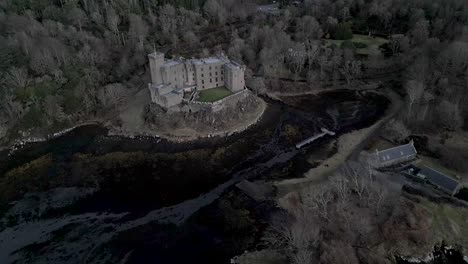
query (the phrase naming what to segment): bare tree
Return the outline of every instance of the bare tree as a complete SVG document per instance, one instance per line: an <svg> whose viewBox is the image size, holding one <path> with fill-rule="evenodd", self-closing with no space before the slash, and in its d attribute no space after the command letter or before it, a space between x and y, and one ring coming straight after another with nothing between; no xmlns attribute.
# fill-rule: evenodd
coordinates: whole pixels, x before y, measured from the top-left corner
<svg viewBox="0 0 468 264"><path fill-rule="evenodd" d="M424 43L429 37L429 21L428 21L424 19L420 19L415 25L411 32L411 35L413 43L420 45Z"/></svg>
<svg viewBox="0 0 468 264"><path fill-rule="evenodd" d="M301 18L297 19L296 26L296 38L303 41L306 40L315 39L319 39L322 37L323 33L319 23L317 21L314 17L308 16L304 16Z"/></svg>
<svg viewBox="0 0 468 264"><path fill-rule="evenodd" d="M302 198L305 205L314 210L324 219L328 221L329 219L329 206L333 200L333 193L331 188L329 184L325 184L317 187L309 187L305 193L303 193Z"/></svg>
<svg viewBox="0 0 468 264"><path fill-rule="evenodd" d="M44 100L43 104L43 108L46 114L47 119L47 123L50 124L55 120L59 121L63 121L66 117L66 116L61 105L61 100L58 96L48 95Z"/></svg>
<svg viewBox="0 0 468 264"><path fill-rule="evenodd" d="M16 123L24 113L24 105L19 102L15 101L13 96L8 94L4 97L4 98L2 102L1 107L7 115L9 121L13 123Z"/></svg>
<svg viewBox="0 0 468 264"><path fill-rule="evenodd" d="M419 81L413 80L411 80L406 83L405 88L406 91L408 96L408 115L412 116L413 109L413 105L418 102L421 98L424 92L425 88L423 83Z"/></svg>
<svg viewBox="0 0 468 264"><path fill-rule="evenodd" d="M226 20L226 11L217 0L207 0L205 4L203 8L203 9L212 19L220 24L224 24Z"/></svg>
<svg viewBox="0 0 468 264"><path fill-rule="evenodd" d="M69 16L70 20L73 24L73 25L78 26L79 30L81 31L84 24L87 18L86 14L83 11L83 10L77 7L74 7L70 12Z"/></svg>
<svg viewBox="0 0 468 264"><path fill-rule="evenodd" d="M288 60L292 69L292 71L294 75L294 80L298 80L297 79L302 70L307 57L307 55L304 44L300 43L297 43L296 45L288 50Z"/></svg>
<svg viewBox="0 0 468 264"><path fill-rule="evenodd" d="M100 103L106 107L115 106L120 103L127 91L123 85L119 83L113 83L115 84L110 84L99 90L98 95L98 99Z"/></svg>
<svg viewBox="0 0 468 264"><path fill-rule="evenodd" d="M144 49L144 42L147 36L148 32L148 28L144 20L138 15L134 14L130 14L129 16L130 26L129 31L129 35L133 42L137 44L137 48L141 51L145 50Z"/></svg>
<svg viewBox="0 0 468 264"><path fill-rule="evenodd" d="M441 118L439 120L445 127L452 130L456 130L462 127L464 123L463 116L462 118L460 103L458 102L451 102L447 100L442 100L438 107L438 110Z"/></svg>
<svg viewBox="0 0 468 264"><path fill-rule="evenodd" d="M120 32L119 30L120 18L119 16L112 7L108 7L107 9L106 18L106 22L107 26L111 31L117 39L120 39Z"/></svg>
<svg viewBox="0 0 468 264"><path fill-rule="evenodd" d="M340 71L345 78L348 85L349 85L357 78L361 75L362 71L362 65L361 61L357 60L358 61L352 60L354 61L347 61L341 66Z"/></svg>
<svg viewBox="0 0 468 264"><path fill-rule="evenodd" d="M25 88L29 83L29 76L27 71L25 68L21 68L13 67L7 72L5 80L7 85L11 86L18 89L19 88Z"/></svg>
<svg viewBox="0 0 468 264"><path fill-rule="evenodd" d="M292 263L305 264L312 260L319 240L320 229L319 229L313 212L305 208L301 208L300 210L295 210L293 215L280 214L276 215L270 228L266 233L264 239L268 244L285 248L293 261Z"/></svg>

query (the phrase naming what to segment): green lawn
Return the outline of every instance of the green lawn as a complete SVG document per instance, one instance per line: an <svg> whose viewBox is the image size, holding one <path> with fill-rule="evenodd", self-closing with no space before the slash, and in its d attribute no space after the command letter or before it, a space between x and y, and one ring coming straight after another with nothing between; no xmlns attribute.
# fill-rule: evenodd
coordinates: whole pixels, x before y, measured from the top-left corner
<svg viewBox="0 0 468 264"><path fill-rule="evenodd" d="M388 42L388 40L384 38L378 37L373 38L366 35L362 35L354 34L353 38L349 41L353 42L366 44L368 46L365 48L359 48L356 50L357 54L363 55L380 54L379 46L383 44ZM328 47L329 46L333 44L334 44L340 48L341 44L346 40L337 40L327 39L326 42Z"/></svg>
<svg viewBox="0 0 468 264"><path fill-rule="evenodd" d="M218 88L214 88L200 91L200 92L199 96L197 100L201 102L214 102L224 98L234 93L232 93L232 92L225 87L216 87Z"/></svg>

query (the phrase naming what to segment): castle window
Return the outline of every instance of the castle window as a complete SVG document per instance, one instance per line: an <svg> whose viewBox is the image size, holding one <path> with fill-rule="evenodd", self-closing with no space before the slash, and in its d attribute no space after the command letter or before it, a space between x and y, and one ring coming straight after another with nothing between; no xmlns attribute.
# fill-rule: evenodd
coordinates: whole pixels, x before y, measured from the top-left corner
<svg viewBox="0 0 468 264"><path fill-rule="evenodd" d="M216 71L215 75L218 76L218 72Z"/></svg>
<svg viewBox="0 0 468 264"><path fill-rule="evenodd" d="M213 67L209 66L209 70L213 69L211 68Z"/></svg>
<svg viewBox="0 0 468 264"><path fill-rule="evenodd" d="M202 84L204 84L204 80L202 80Z"/></svg>
<svg viewBox="0 0 468 264"><path fill-rule="evenodd" d="M212 72L209 73L210 77L212 76Z"/></svg>
<svg viewBox="0 0 468 264"><path fill-rule="evenodd" d="M210 77L210 83L212 83L212 79Z"/></svg>
<svg viewBox="0 0 468 264"><path fill-rule="evenodd" d="M215 78L216 82L218 82L218 78L217 77Z"/></svg>
<svg viewBox="0 0 468 264"><path fill-rule="evenodd" d="M204 77L204 74L201 74L201 77Z"/></svg>
<svg viewBox="0 0 468 264"><path fill-rule="evenodd" d="M223 81L223 77L221 77L221 81Z"/></svg>

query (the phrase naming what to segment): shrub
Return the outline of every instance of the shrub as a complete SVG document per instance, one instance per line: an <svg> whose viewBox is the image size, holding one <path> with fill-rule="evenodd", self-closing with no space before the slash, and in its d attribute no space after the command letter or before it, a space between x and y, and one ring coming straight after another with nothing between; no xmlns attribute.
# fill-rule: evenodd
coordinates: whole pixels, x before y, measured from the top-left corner
<svg viewBox="0 0 468 264"><path fill-rule="evenodd" d="M368 45L364 43L360 42L352 42L352 43L354 46L355 47L358 49L363 49L368 47Z"/></svg>
<svg viewBox="0 0 468 264"><path fill-rule="evenodd" d="M340 46L343 49L347 48L348 49L355 50L357 48L354 42L349 41L351 40L347 40L343 42L342 42Z"/></svg>

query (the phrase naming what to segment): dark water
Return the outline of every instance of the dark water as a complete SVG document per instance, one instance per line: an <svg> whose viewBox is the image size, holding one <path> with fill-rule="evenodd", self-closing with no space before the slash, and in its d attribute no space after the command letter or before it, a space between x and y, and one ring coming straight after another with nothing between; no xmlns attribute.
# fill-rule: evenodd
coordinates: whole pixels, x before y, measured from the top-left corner
<svg viewBox="0 0 468 264"><path fill-rule="evenodd" d="M306 161L307 155L323 151L323 146L330 142L332 138L324 138L298 151L294 147L296 143L319 132L322 126L340 134L372 125L384 114L389 102L385 98L372 94L361 95L347 90L316 96L283 97L284 103L268 100L269 106L260 122L246 131L226 138L203 139L188 143L173 143L163 140L146 137L134 139L107 136L107 129L94 125L80 127L64 135L46 142L29 144L9 157L0 159L0 179L5 186L16 191L8 190L7 195L0 196L3 202L21 198L27 191L45 191L51 188L72 186L99 187L99 191L92 196L64 209L50 212L50 216L96 211L131 212L136 217L156 208L176 204L204 193L231 178L236 172L245 171L242 177L252 180L302 177L303 173L314 166ZM129 263L143 263L145 258L150 263L205 263L208 258L224 264L230 258L255 244L255 237L261 234L263 215L275 208L267 202L254 202L233 187L228 190L218 201L200 211L181 227L163 226L154 223L120 235L117 239L107 246L117 255L133 250ZM36 161L44 156L48 162L33 171L14 171L17 181L10 182L5 175L11 174L14 169ZM36 184L26 184L29 180ZM265 162L272 163L266 167Z"/></svg>
<svg viewBox="0 0 468 264"><path fill-rule="evenodd" d="M468 202L468 188L464 187L465 188L461 188L460 191L454 196L457 198Z"/></svg>

